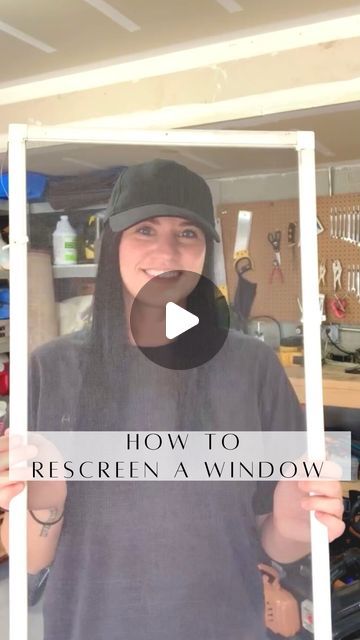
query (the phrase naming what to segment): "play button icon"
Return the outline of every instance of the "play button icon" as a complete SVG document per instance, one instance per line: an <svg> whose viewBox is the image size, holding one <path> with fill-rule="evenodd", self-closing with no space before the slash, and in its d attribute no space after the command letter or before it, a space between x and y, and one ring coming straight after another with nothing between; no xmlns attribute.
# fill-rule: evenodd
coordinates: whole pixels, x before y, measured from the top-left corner
<svg viewBox="0 0 360 640"><path fill-rule="evenodd" d="M161 272L158 276L150 277L138 292L132 304L130 316L130 325L132 337L136 345L145 356L154 363L165 368L179 370L190 369L203 365L214 357L222 347L227 337L230 323L228 305L222 293L209 278L190 271L173 270L168 272Z"/></svg>
<svg viewBox="0 0 360 640"><path fill-rule="evenodd" d="M189 312L173 302L168 302L166 305L166 336L169 340L175 338L199 324L199 317Z"/></svg>

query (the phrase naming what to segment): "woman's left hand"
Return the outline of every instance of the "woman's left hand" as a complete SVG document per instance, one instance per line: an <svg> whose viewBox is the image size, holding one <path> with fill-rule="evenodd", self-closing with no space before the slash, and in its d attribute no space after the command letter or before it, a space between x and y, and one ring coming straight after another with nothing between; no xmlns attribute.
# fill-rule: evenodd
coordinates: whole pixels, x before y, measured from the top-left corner
<svg viewBox="0 0 360 640"><path fill-rule="evenodd" d="M327 527L329 543L342 535L345 529L345 524L342 519L344 509L341 483L337 480L306 480L298 481L280 480L277 484L274 495L273 521L276 527L283 536L301 542L310 542L310 511L314 509L316 518ZM317 495L308 495L312 493Z"/></svg>

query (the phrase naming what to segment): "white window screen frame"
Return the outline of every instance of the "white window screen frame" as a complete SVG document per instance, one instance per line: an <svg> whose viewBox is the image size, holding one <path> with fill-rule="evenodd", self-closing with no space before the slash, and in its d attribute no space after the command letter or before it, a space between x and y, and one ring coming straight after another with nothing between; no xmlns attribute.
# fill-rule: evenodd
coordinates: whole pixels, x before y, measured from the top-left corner
<svg viewBox="0 0 360 640"><path fill-rule="evenodd" d="M166 131L95 129L31 126L11 123L8 135L9 171L10 275L10 316L11 320L10 343L10 374L12 391L10 395L10 434L27 435L27 365L28 361L27 292L27 249L26 143L44 143L48 145L64 143L110 144L158 147L249 148L280 149L294 149L298 156L300 236L305 379L306 409L308 452L311 459L325 458L321 358L320 326L321 320L319 307L315 159L315 137L312 131L287 131L173 130ZM27 640L28 634L26 523L27 495L25 491L12 500L10 510L10 607L9 611L10 640ZM311 514L312 583L314 612L314 640L332 640L331 624L330 567L327 529Z"/></svg>

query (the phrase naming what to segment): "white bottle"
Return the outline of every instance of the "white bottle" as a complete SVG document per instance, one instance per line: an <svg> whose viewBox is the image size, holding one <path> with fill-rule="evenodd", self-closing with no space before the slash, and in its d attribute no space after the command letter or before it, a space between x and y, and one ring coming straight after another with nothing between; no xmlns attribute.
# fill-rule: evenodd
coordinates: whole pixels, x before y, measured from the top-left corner
<svg viewBox="0 0 360 640"><path fill-rule="evenodd" d="M57 224L56 229L53 233L53 243L54 265L68 265L77 263L77 235L75 230L68 221L68 215L61 215L60 219Z"/></svg>

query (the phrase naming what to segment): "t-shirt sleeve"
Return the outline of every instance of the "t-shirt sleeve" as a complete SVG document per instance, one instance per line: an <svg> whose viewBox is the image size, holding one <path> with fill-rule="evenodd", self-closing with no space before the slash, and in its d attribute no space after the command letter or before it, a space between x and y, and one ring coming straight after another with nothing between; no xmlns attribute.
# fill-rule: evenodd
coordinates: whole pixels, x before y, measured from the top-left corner
<svg viewBox="0 0 360 640"><path fill-rule="evenodd" d="M264 365L259 376L260 388L260 412L263 431L298 431L306 429L305 414L287 376L275 353L270 348L265 347L262 361ZM272 512L273 508L273 496L277 481L257 481L252 501L253 510L256 515L260 515Z"/></svg>

